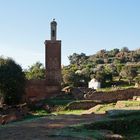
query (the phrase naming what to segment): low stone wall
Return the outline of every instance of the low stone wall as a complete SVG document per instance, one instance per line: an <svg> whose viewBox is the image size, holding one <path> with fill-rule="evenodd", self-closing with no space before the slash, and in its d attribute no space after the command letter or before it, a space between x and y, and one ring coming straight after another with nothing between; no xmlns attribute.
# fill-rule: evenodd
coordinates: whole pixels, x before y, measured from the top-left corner
<svg viewBox="0 0 140 140"><path fill-rule="evenodd" d="M60 91L60 87L56 86L48 86L45 79L43 80L28 80L26 83L26 95L25 97L28 102L28 100L31 101L38 101L43 99L46 98L53 96L57 94L59 94Z"/></svg>
<svg viewBox="0 0 140 140"><path fill-rule="evenodd" d="M86 109L90 109L92 107L96 106L96 105L101 103L102 102L98 102L90 100L82 100L80 101L76 101L72 102L65 107L65 110L77 110L81 109L85 110Z"/></svg>
<svg viewBox="0 0 140 140"><path fill-rule="evenodd" d="M98 100L104 102L115 102L119 100L124 100L133 99L133 96L140 96L140 89L132 88L131 89L121 90L114 91L108 92L90 92L85 95L85 99L92 100Z"/></svg>

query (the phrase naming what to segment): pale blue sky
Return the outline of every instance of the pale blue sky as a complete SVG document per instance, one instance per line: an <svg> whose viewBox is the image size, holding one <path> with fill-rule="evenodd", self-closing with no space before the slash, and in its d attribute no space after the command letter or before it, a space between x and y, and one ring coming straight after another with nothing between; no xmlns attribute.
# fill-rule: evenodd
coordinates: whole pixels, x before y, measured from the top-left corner
<svg viewBox="0 0 140 140"><path fill-rule="evenodd" d="M58 39L62 40L62 64L68 64L68 60L67 56L75 52L80 53L82 52L88 55L93 54L102 49L106 49L121 48L126 46L130 49L135 49L140 48L140 0L0 0L0 55L7 56L14 58L16 62L22 65L23 68L26 68L37 61L44 63L44 42L46 39L50 39L50 23L53 18L55 18L58 24Z"/></svg>

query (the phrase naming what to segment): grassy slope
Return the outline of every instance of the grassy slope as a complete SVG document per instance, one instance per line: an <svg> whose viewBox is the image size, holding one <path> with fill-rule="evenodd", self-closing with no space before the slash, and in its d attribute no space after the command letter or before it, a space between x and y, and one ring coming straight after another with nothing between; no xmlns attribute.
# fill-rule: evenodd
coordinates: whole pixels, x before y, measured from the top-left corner
<svg viewBox="0 0 140 140"><path fill-rule="evenodd" d="M138 110L123 110L123 108L121 108L121 112L117 110L119 108L116 108L116 111L117 112L110 115L106 118L106 120L99 121L91 124L75 126L74 127L62 129L59 133L59 135L65 136L78 137L80 136L84 138L93 138L98 140L104 139L102 134L100 130L103 129L105 129L113 131L115 133L121 134L122 135L128 139L128 138L131 140L139 140L140 138L140 133L139 135L140 127L140 111ZM109 104L105 104L103 105L94 112L95 113L102 113L108 110L115 109L115 104L113 103ZM140 106L140 102L138 101L121 101L124 107L129 109L129 107L136 107ZM77 112L76 110L75 113Z"/></svg>
<svg viewBox="0 0 140 140"><path fill-rule="evenodd" d="M140 111L138 111L134 113L125 114L127 113L119 115L119 113L116 117L115 114L112 118L112 116L107 117L105 120L99 121L89 124L80 125L66 128L63 129L58 132L59 135L64 136L78 137L80 136L84 138L93 138L97 140L102 140L104 139L104 135L102 134L102 130L110 130L117 134L121 134L122 135L127 139L129 138L129 140L139 140L140 138L140 118Z"/></svg>

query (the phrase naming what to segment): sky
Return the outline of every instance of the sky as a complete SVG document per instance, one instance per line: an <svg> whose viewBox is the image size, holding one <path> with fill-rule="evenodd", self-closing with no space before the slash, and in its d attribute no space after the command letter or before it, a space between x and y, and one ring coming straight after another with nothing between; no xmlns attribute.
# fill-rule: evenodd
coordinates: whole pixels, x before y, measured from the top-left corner
<svg viewBox="0 0 140 140"><path fill-rule="evenodd" d="M97 52L102 49L110 50L111 49L118 48L120 49L125 46L132 50L140 48L140 0L0 0L0 56L9 57L13 58L17 63L21 65L24 69L39 61L44 64L45 60L45 48L44 41L50 39L50 23L54 17L57 22L57 39L62 41L62 65L68 65L69 63L68 56L74 53L84 53L87 55L91 55Z"/></svg>

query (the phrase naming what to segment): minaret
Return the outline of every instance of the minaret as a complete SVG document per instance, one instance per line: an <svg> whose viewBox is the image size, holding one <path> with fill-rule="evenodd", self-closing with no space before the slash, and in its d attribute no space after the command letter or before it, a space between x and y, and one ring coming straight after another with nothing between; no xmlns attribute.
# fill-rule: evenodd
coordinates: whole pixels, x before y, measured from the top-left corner
<svg viewBox="0 0 140 140"><path fill-rule="evenodd" d="M57 89L56 93L57 92L61 89L61 40L57 40L57 23L54 18L53 21L50 23L51 27L51 34L50 32L51 36L51 40L46 40L45 43L45 59L46 75L46 85L51 86L56 88Z"/></svg>
<svg viewBox="0 0 140 140"><path fill-rule="evenodd" d="M56 40L57 36L57 24L54 18L52 22L51 23L51 27L50 25L51 29L51 40Z"/></svg>

